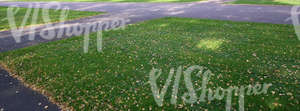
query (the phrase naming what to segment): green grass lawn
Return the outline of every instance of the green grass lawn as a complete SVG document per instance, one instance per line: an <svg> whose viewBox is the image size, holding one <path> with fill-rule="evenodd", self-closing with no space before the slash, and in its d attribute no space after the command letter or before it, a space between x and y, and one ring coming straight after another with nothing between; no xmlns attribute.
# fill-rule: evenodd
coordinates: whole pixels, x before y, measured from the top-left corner
<svg viewBox="0 0 300 111"><path fill-rule="evenodd" d="M162 86L167 78L170 68L182 66L185 68L194 65L198 65L209 68L215 75L211 77L208 87L210 88L248 85L258 83L273 83L266 94L245 97L245 110L264 110L295 111L300 109L299 101L300 87L299 83L300 77L299 68L300 70L300 42L296 36L292 25L285 25L239 22L197 19L183 18L164 18L142 22L134 25L130 25L124 30L112 30L103 33L103 52L97 52L96 47L96 34L91 34L91 38L90 49L88 53L83 53L83 37L81 36L43 44L3 53L0 53L0 62L14 73L20 77L27 83L44 90L59 103L64 103L76 110L124 110L128 109L135 110L184 110L188 109L193 110L225 110L225 100L214 100L210 102L197 102L192 105L183 103L181 97L186 90L182 77L179 90L178 106L170 105L171 85L166 94L163 107L159 107L154 100L149 82L149 74L152 68L162 69L163 73L158 80L158 84ZM197 89L201 86L201 78L192 75L193 86ZM238 110L238 100L233 99L233 108ZM197 91L198 97L201 92Z"/></svg>
<svg viewBox="0 0 300 111"><path fill-rule="evenodd" d="M66 16L66 20L68 20L85 17L97 15L102 14L101 12L96 12L78 11L74 11L70 10L67 17ZM0 31L2 30L6 30L10 29L9 23L7 19L7 8L9 7L0 7ZM15 15L15 21L17 26L19 27L21 24L25 16L27 11L30 8L20 8L18 12ZM50 22L56 22L60 20L60 17L62 10L56 10L50 9L49 12ZM46 24L45 23L41 15L42 15L42 10L41 8L38 12L37 23L32 25L42 24ZM28 18L28 22L26 22L25 26L27 26L31 25L31 21L33 16L33 12L34 10L35 9L31 10L30 16Z"/></svg>
<svg viewBox="0 0 300 111"><path fill-rule="evenodd" d="M237 0L231 3L238 4L264 4L279 5L300 5L300 0Z"/></svg>
<svg viewBox="0 0 300 111"><path fill-rule="evenodd" d="M191 2L200 1L204 1L202 0L12 0L15 1L57 1L72 2Z"/></svg>

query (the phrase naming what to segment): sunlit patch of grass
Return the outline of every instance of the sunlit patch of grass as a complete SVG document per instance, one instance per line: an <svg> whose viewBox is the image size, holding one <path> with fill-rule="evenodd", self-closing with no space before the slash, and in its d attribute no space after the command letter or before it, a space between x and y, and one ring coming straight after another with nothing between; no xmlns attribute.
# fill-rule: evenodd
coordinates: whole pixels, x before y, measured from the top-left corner
<svg viewBox="0 0 300 111"><path fill-rule="evenodd" d="M222 40L210 39L203 39L205 40L200 40L200 41L197 45L198 48L203 48L213 50L217 49L222 45L223 41Z"/></svg>
<svg viewBox="0 0 300 111"><path fill-rule="evenodd" d="M56 101L67 104L77 110L84 110L88 111L97 110L179 110L192 110L207 109L212 111L225 110L225 101L197 102L193 105L182 102L181 96L187 91L182 77L179 87L177 106L170 104L171 89L168 90L163 107L159 107L155 101L149 83L149 72L154 68L162 69L159 85L162 86L167 77L170 68L176 68L180 66L187 67L194 65L198 65L209 68L215 75L211 77L209 86L207 87L214 89L218 87L228 88L230 86L239 86L260 83L273 83L267 94L249 96L245 97L245 110L264 111L274 110L289 111L296 111L300 109L299 100L299 77L298 79L300 58L299 41L295 33L292 25L284 25L225 21L182 18L165 18L147 21L132 25L127 26L125 30L114 30L103 32L103 52L97 52L96 34L92 32L89 53L83 53L83 37L81 36L25 48L0 54L0 62L4 64L22 78L29 84L33 84L42 88L50 94ZM197 90L201 85L201 79L192 77L193 85ZM238 109L238 102L237 98L233 98L233 109ZM277 103L282 105L274 107ZM169 24L162 27L161 24ZM281 71L289 74L282 74ZM198 97L202 93L197 93ZM201 48L196 46L200 44ZM35 55L31 57L27 55Z"/></svg>
<svg viewBox="0 0 300 111"><path fill-rule="evenodd" d="M164 27L165 27L169 25L170 24L162 24L159 26Z"/></svg>
<svg viewBox="0 0 300 111"><path fill-rule="evenodd" d="M282 104L280 104L279 98L272 98L265 101L267 102L269 103L267 103L269 108L272 110L278 109L277 108L282 106Z"/></svg>

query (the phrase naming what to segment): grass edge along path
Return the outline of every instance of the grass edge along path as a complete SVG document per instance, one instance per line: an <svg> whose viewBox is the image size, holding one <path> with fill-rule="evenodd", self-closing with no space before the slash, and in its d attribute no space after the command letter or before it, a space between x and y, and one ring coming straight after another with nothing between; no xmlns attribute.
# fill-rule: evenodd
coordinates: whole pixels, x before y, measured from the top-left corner
<svg viewBox="0 0 300 111"><path fill-rule="evenodd" d="M180 67L186 68L193 65L198 65L206 67L214 73L210 80L208 87L214 89L218 87L226 88L230 86L239 86L260 83L273 83L267 94L252 96L245 96L245 110L299 110L299 98L295 98L299 92L299 80L300 76L298 72L300 68L298 63L300 62L299 43L291 25L285 25L226 21L184 18L164 18L137 23L139 24L130 25L124 30L116 30L108 31L103 33L103 40L104 46L102 54L96 51L96 47L95 34L91 34L90 50L87 54L83 53L82 46L83 36L75 37L16 50L0 54L0 61L22 78L26 83L31 84L49 93L57 102L62 103L77 110L115 110L126 109L141 110L145 109L160 110L164 109L169 110L193 109L224 110L225 106L225 100L217 100L202 102L197 102L192 105L183 103L181 97L187 90L182 78L179 87L177 106L170 105L171 89L171 85L164 98L163 107L158 107L153 97L149 83L149 73L152 68L157 68L162 69L163 73L159 78L158 82L160 89L164 83L170 69ZM197 89L201 84L202 77L192 76L193 85ZM232 108L238 109L237 98L233 98Z"/></svg>
<svg viewBox="0 0 300 111"><path fill-rule="evenodd" d="M39 93L40 94L41 94L46 97L48 101L49 101L53 104L57 105L60 110L65 111L69 111L67 110L73 111L75 110L71 107L70 107L64 103L58 102L54 99L52 95L42 88L41 87L37 87L37 86L33 84L29 84L20 76L16 74L17 73L6 66L6 65L1 62L0 63L0 67L6 71L8 72L9 76L10 76L17 79L24 87L25 85L25 88L28 88Z"/></svg>

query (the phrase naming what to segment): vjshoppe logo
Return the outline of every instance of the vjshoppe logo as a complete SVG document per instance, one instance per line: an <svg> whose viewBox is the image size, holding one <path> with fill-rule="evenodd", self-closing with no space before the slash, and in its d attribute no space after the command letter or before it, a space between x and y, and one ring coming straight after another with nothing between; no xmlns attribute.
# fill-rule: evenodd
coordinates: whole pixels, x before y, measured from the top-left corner
<svg viewBox="0 0 300 111"><path fill-rule="evenodd" d="M294 6L293 8L292 6L291 13L291 19L294 26L295 31L299 41L300 39L300 17L299 19L300 13L300 6Z"/></svg>
<svg viewBox="0 0 300 111"><path fill-rule="evenodd" d="M180 66L176 69L176 73L174 68L171 68L169 74L165 83L164 84L160 90L157 83L157 81L162 74L162 70L153 68L150 72L149 79L150 84L154 99L156 102L158 106L163 106L164 99L167 91L168 87L173 83L171 98L170 102L175 105L180 96L185 103L192 104L198 101L202 102L216 100L222 100L226 97L226 107L225 105L226 111L230 111L231 110L232 98L233 95L238 97L239 107L239 111L244 111L244 103L245 95L255 95L266 94L268 90L268 88L273 84L259 84L243 86L231 86L226 89L227 88L218 87L214 90L210 88L207 87L208 82L209 84L210 77L214 75L210 70L204 67L196 65L189 67L185 70L184 70L182 66ZM191 77L192 77L193 72L197 72L195 76L198 77L202 77L201 86L200 88L194 87ZM179 89L183 88L179 88L180 84L181 77L183 75L184 79L184 83L187 90L183 95L178 95ZM173 78L175 78L174 82L172 82Z"/></svg>
<svg viewBox="0 0 300 111"><path fill-rule="evenodd" d="M84 35L84 39L83 50L86 54L88 51L90 37L89 36L91 32L97 32L97 51L102 53L102 31L106 31L112 29L124 29L126 24L131 21L129 19L121 18L117 18L101 19L100 21L84 23L79 23L65 24L66 18L68 17L69 7L62 7L60 3L56 2L50 2L41 9L39 4L30 4L28 9L27 9L21 24L17 27L15 15L17 15L20 9L18 6L12 6L7 9L7 18L11 29L11 33L14 39L18 43L20 43L24 34L29 32L28 37L30 41L34 40L37 35L43 39L48 40L58 39L64 36L75 36ZM50 8L57 10L62 9L60 13L59 24L50 24L51 20L49 13ZM38 17L41 17L44 23L50 23L45 25L42 29L37 31L36 27L30 27L26 32L24 27L27 23L33 25L37 23ZM42 12L41 14L38 12Z"/></svg>
<svg viewBox="0 0 300 111"><path fill-rule="evenodd" d="M63 23L68 15L69 9L68 11L68 7L63 7L57 2L52 2L47 4L46 4L44 8L42 9L40 9L40 5L38 3L34 4L29 4L29 5L26 11L23 19L21 23L17 25L16 19L18 18L14 17L19 14L20 9L18 5L14 5L9 7L7 10L7 17L9 25L12 30L11 29L11 33L16 42L19 43L21 42L21 38L25 33L25 28L24 28L26 24L30 24L33 25L37 24L37 22L38 18L42 18L43 22L46 23L50 23L51 21L51 19L49 13L49 9L52 8L57 8L54 10L62 9L61 13L60 11L60 15L59 22L62 23L58 25L62 25L65 23ZM30 32L29 36L29 40L34 40L36 35L35 34L34 32L36 32L36 27L30 27L29 31L27 32ZM49 37L56 34L53 32L49 32L47 35L41 34L41 37L44 39L54 39ZM45 28L46 29L47 29L54 26L55 25L49 24L47 24ZM42 12L41 14L38 12Z"/></svg>

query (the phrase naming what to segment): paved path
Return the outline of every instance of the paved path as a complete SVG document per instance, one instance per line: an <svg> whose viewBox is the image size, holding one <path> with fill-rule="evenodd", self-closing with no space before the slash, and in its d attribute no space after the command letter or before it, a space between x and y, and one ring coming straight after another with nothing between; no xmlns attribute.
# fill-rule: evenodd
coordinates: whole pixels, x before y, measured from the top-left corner
<svg viewBox="0 0 300 111"><path fill-rule="evenodd" d="M229 1L227 0L210 0L206 1L186 3L109 3L111 2L105 3L77 2L59 2L62 6L70 8L71 10L90 11L96 11L107 12L114 15L118 15L120 14L125 15L122 17L135 18L139 18L139 20L146 20L160 17L171 16L182 17L203 18L225 20L242 21L259 22L281 24L291 24L291 21L287 22L284 20L290 16L291 6L273 6L251 5L237 5L223 4L223 1ZM7 6L16 5L20 7L27 7L33 3L25 2L0 2L0 6ZM41 8L49 6L49 2L33 2L39 4Z"/></svg>
<svg viewBox="0 0 300 111"><path fill-rule="evenodd" d="M65 22L62 26L67 26L82 23L109 20L116 18L121 18L130 19L130 23L135 23L141 21L158 18L169 16L181 17L202 18L223 20L242 21L256 22L280 24L291 24L291 21L285 21L290 15L291 6L269 6L247 5L228 5L222 4L223 0L210 0L206 2L178 3L111 3L107 2L103 3L96 3L84 2L74 3L70 2L64 3L59 3L63 6L68 7L73 10L90 11L95 11L108 12L107 14L76 20ZM19 84L17 80L9 76L7 72L1 69L0 70L0 110L2 108L12 110L42 110L43 106L48 105L50 110L58 110L57 106L49 103L45 97ZM22 37L22 43L16 43L12 37L10 31L6 31L0 32L0 52L3 52L16 49L51 41L59 39L46 40L40 37L38 33L47 27L44 26L37 26L34 33L36 38L32 41L28 39L28 35L32 33L29 29L25 29L25 33ZM16 5L19 7L28 7L32 2L0 2L0 6L7 6ZM40 9L50 5L46 2L33 2L40 5ZM54 26L53 30L57 30L61 28L61 24L57 23ZM38 106L39 102L41 102L42 106ZM62 39L68 37L64 35Z"/></svg>
<svg viewBox="0 0 300 111"><path fill-rule="evenodd" d="M6 71L0 68L0 110L3 111L40 111L47 110L51 111L58 110L60 109L54 104L50 103L46 97L30 89L23 86L21 82L16 79L10 76L9 75Z"/></svg>
<svg viewBox="0 0 300 111"><path fill-rule="evenodd" d="M66 22L65 21L64 26L68 26L73 25L79 23L83 23L101 21L105 19L113 20L111 19L115 18L125 18L130 19L131 23L158 18L166 17L168 16L181 17L202 18L224 20L241 21L258 22L280 24L292 24L291 20L290 22L285 20L290 17L291 6L270 6L248 5L230 5L222 4L222 2L227 0L211 0L207 1L187 3L112 3L108 2L102 3L80 2L61 2L60 5L66 7L70 8L72 10L91 11L95 11L108 12L108 14L96 16L88 18ZM33 32L29 30L25 31L26 33L22 37L22 43L16 44L15 40L12 37L10 31L6 31L0 32L0 52L21 48L37 44L43 42L47 42L51 40L46 40L37 35L35 40L33 41L28 40L28 34ZM49 6L49 2L0 2L0 6L11 6L15 5L19 7L29 7L30 4L38 4L40 8L44 8ZM45 29L45 26L38 26L35 32L40 32L40 30ZM61 25L55 24L57 27L52 29L60 29Z"/></svg>

